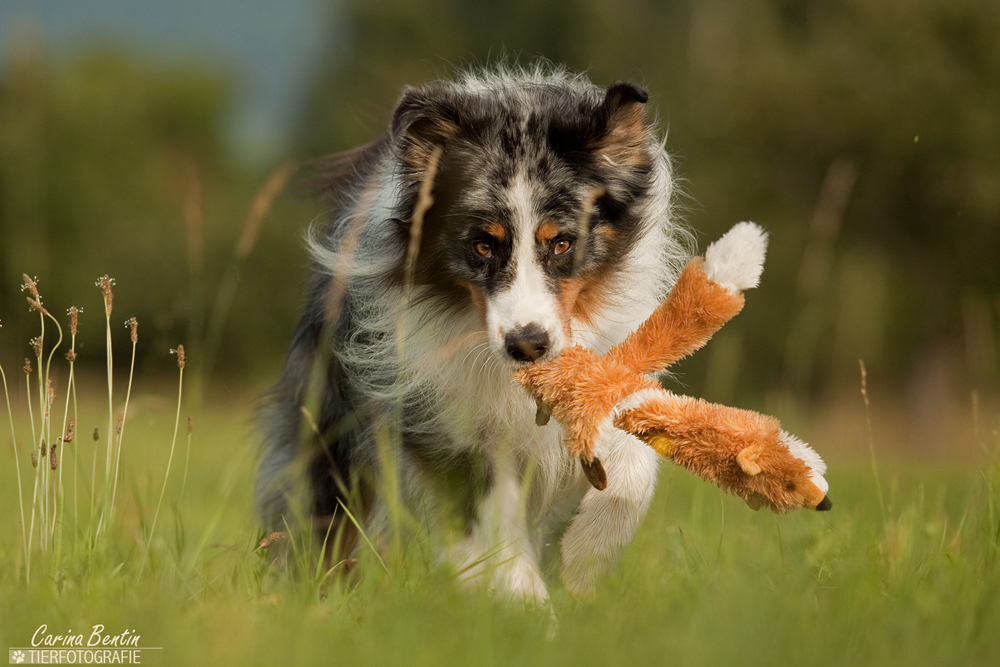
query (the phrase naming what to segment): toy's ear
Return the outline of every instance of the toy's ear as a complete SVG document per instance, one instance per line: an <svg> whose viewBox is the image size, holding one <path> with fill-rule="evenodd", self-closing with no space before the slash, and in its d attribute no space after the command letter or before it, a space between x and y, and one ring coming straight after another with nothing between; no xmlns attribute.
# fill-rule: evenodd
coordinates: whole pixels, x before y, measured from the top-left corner
<svg viewBox="0 0 1000 667"><path fill-rule="evenodd" d="M754 493L744 500L753 511L758 511L767 504L764 496L758 493Z"/></svg>
<svg viewBox="0 0 1000 667"><path fill-rule="evenodd" d="M747 475L752 476L759 474L762 470L757 461L760 455L760 448L756 445L751 445L741 450L737 455L736 460L740 467Z"/></svg>

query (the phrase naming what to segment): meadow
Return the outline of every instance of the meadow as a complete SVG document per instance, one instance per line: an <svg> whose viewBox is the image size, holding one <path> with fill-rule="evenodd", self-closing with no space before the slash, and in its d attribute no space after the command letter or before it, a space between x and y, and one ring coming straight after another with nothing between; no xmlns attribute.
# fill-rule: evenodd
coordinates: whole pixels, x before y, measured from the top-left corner
<svg viewBox="0 0 1000 667"><path fill-rule="evenodd" d="M966 0L812 3L753 0L726 11L705 0L602 2L501 3L337 0L324 50L310 67L286 152L256 159L260 147L232 145L232 110L242 96L238 76L184 40L176 41L177 59L159 60L139 35L76 45L14 24L0 69L0 354L8 403L0 401L0 641L13 663L41 637L139 636L142 664L563 665L1000 665L1000 297L999 86L1000 4ZM629 77L647 86L681 181L678 209L704 246L737 220L756 219L773 235L764 282L740 317L680 370L684 393L773 414L828 462L832 512L760 513L667 462L648 518L593 602L574 600L551 571L551 606L530 609L465 584L435 562L428 535L359 554L357 565L324 560L307 534L265 549L251 503L257 457L252 408L274 378L298 311L306 257L300 240L308 221L328 216L331 200L306 196L317 156L359 145L384 128L402 87L437 78L455 66L504 60L525 62L538 53L605 84ZM54 319L28 309L15 286L23 270L40 274ZM106 318L93 279L108 271L122 281L112 314ZM67 306L83 298L78 369L63 357L73 344ZM133 314L140 319L134 379L131 335L121 322ZM104 373L105 323L115 346L111 383ZM188 349L186 377L176 365L179 343ZM198 20L180 5L178 24ZM858 358L870 365L862 386Z"/></svg>
<svg viewBox="0 0 1000 667"><path fill-rule="evenodd" d="M861 392L846 415L833 420L805 419L795 427L823 453L823 443L861 440L828 458L833 512L759 513L673 465L664 463L660 486L646 522L592 603L579 602L554 583L550 608L528 608L458 582L454 574L435 563L427 536L420 535L377 553L365 547L348 575L336 557L328 564L304 536L293 536L285 565L277 563L278 547L262 548L251 500L256 459L251 409L264 383L218 380L196 402L184 398L182 373L172 380L115 376L111 409L104 377L75 379L75 402L56 383L50 429L58 434L64 411L78 416L76 435L62 446L57 470L31 467L31 429L44 426L38 401L31 425L23 372L6 369L19 452L7 444L0 466L0 644L23 652L46 635L90 635L101 624L105 633L139 635L142 664L268 665L273 664L478 665L725 664L996 664L1000 649L1000 446L995 431L981 427L976 456L922 460L897 455L905 443L893 442L877 400L866 410ZM104 463L109 456L119 471L112 511L105 483ZM107 435L90 436L95 427L115 433L121 449L107 453ZM32 489L36 475L53 500L47 506ZM25 551L20 508L33 528ZM128 397L124 428L110 425ZM55 516L41 538L44 507Z"/></svg>

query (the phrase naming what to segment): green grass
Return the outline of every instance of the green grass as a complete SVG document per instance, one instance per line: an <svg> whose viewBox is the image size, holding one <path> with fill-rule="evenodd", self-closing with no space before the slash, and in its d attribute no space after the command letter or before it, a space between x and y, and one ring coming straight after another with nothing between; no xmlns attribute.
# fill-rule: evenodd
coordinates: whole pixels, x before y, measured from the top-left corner
<svg viewBox="0 0 1000 667"><path fill-rule="evenodd" d="M133 394L114 524L92 549L68 513L62 570L54 573L51 561L35 560L31 584L25 583L13 453L8 446L0 466L0 646L25 646L43 622L52 633L86 633L98 622L114 633L127 629L141 634L141 645L164 648L142 653L142 663L170 665L361 664L383 665L650 664L714 665L837 664L996 664L1000 649L1000 469L996 461L947 469L879 463L885 507L880 506L869 462L830 462L832 512L774 516L754 511L668 463L650 514L616 571L604 581L594 602L582 605L553 583L551 610L524 608L460 584L433 563L426 540L416 538L382 565L366 550L352 578L316 576L305 555L289 571L274 567L268 555L255 549L259 534L250 511L255 448L245 396L239 394L210 402L195 419L190 468L183 497L176 459L145 568L143 542L163 483L175 414L168 388L161 397L138 388ZM80 438L82 472L88 471L90 439Z"/></svg>

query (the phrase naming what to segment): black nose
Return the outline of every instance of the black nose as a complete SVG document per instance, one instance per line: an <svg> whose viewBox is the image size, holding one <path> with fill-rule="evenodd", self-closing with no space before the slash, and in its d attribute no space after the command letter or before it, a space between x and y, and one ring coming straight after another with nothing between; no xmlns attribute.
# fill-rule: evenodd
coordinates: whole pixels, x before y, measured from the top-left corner
<svg viewBox="0 0 1000 667"><path fill-rule="evenodd" d="M508 355L516 361L529 362L537 360L546 353L550 345L549 335L538 324L530 324L517 330L508 333L505 337L505 345Z"/></svg>
<svg viewBox="0 0 1000 667"><path fill-rule="evenodd" d="M832 507L832 501L827 497L829 496L825 496L815 508L818 511L829 511Z"/></svg>

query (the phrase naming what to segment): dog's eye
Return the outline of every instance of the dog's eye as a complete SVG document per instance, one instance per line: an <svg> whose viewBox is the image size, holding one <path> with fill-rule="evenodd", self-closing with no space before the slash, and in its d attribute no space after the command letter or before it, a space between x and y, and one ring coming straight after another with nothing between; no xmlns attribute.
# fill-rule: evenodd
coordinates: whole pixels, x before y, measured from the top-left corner
<svg viewBox="0 0 1000 667"><path fill-rule="evenodd" d="M475 243L474 249L478 255L484 258L490 258L493 256L492 247L489 243L482 241Z"/></svg>
<svg viewBox="0 0 1000 667"><path fill-rule="evenodd" d="M572 246L572 242L566 239L561 239L556 241L553 245L552 251L554 255L559 255L563 254L569 250Z"/></svg>

